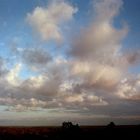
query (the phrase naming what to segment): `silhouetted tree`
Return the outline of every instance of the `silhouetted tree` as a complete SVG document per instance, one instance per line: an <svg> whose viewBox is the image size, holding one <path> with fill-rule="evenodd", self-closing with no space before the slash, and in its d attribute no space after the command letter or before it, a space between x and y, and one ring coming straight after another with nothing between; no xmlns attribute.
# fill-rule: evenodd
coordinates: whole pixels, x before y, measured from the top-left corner
<svg viewBox="0 0 140 140"><path fill-rule="evenodd" d="M81 130L78 124L75 125L71 122L63 122L62 125L62 137L65 138L69 139L67 138L71 139L69 138L75 138L80 136L81 132Z"/></svg>
<svg viewBox="0 0 140 140"><path fill-rule="evenodd" d="M110 122L107 126L107 127L112 129L113 128L116 126L114 122Z"/></svg>
<svg viewBox="0 0 140 140"><path fill-rule="evenodd" d="M63 122L62 124L62 128L65 129L69 129L73 127L73 126L72 122Z"/></svg>

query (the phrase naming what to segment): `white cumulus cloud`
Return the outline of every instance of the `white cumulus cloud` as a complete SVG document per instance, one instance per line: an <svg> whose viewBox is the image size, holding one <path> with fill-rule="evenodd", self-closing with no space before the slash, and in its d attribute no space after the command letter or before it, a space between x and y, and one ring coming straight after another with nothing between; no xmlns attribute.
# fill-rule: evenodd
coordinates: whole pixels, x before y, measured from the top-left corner
<svg viewBox="0 0 140 140"><path fill-rule="evenodd" d="M58 1L60 2L53 1L53 2L48 5L49 6L42 8L44 7L36 7L32 13L28 13L27 18L28 23L32 26L35 31L40 35L42 39L46 41L50 40L54 40L58 42L62 42L63 38L62 32L61 29L61 25L67 21L71 20L73 18L73 14L77 12L77 8L74 7L68 3L64 1Z"/></svg>

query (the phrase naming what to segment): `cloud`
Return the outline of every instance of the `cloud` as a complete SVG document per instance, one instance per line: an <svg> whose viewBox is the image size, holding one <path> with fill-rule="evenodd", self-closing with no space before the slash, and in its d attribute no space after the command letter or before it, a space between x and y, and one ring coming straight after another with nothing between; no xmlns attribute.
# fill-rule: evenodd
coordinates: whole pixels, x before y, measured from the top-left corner
<svg viewBox="0 0 140 140"><path fill-rule="evenodd" d="M97 96L101 91L103 97L107 97L109 96L103 94L108 94L111 92L116 91L118 83L119 84L121 80L121 79L127 75L128 67L130 66L127 59L124 55L121 50L123 48L122 41L127 34L128 32L128 28L125 24L122 28L116 28L113 23L114 19L120 11L120 9L123 3L121 0L117 1L113 0L103 0L99 1L94 1L94 11L93 11L95 14L94 19L90 22L88 26L83 28L79 34L79 36L74 36L74 38L71 43L72 46L70 48L68 54L72 57L71 68L71 74L72 78L75 77L75 83L78 83L73 85L79 85L79 88L89 90L95 91ZM117 97L114 94L115 98Z"/></svg>
<svg viewBox="0 0 140 140"><path fill-rule="evenodd" d="M43 101L32 98L28 99L22 98L23 99L18 99L9 97L7 98L0 98L0 104L3 105L9 106L6 108L6 111L14 111L18 112L29 111L38 111L45 106L46 106L47 103Z"/></svg>
<svg viewBox="0 0 140 140"><path fill-rule="evenodd" d="M139 95L140 89L140 78L139 75L136 79L135 77L130 78L126 78L123 80L121 82L118 86L118 89L116 93L120 98L128 100L140 100L140 93Z"/></svg>
<svg viewBox="0 0 140 140"><path fill-rule="evenodd" d="M72 19L74 14L77 12L77 8L74 7L68 3L62 0L58 2L54 1L48 5L49 6L43 8L41 7L36 7L32 13L28 13L27 18L28 23L29 23L34 30L40 35L42 39L46 41L51 40L55 40L57 42L62 42L63 38L61 27L62 24Z"/></svg>
<svg viewBox="0 0 140 140"><path fill-rule="evenodd" d="M92 23L89 24L89 26L84 28L81 32L79 37L74 37L77 39L74 39L72 43L72 47L69 53L75 57L78 57L82 59L90 57L94 59L99 59L95 61L108 61L116 55L122 46L121 47L121 42L122 40L126 35L128 31L128 27L126 26L125 26L121 29L116 29L113 25L113 20L116 15L115 13L118 13L119 10L122 2L120 0L116 2L113 0L102 0L101 2L97 2L93 4L95 5L94 7L96 15Z"/></svg>
<svg viewBox="0 0 140 140"><path fill-rule="evenodd" d="M21 69L22 65L20 64L16 64L14 68L9 71L6 76L6 81L7 79L8 83L14 86L18 86L20 83L19 73Z"/></svg>
<svg viewBox="0 0 140 140"><path fill-rule="evenodd" d="M15 65L4 77L4 80L0 79L0 90L1 88L0 94L1 98L0 99L0 104L3 105L8 106L7 111L14 111L18 112L31 111L38 111L42 109L50 109L57 108L72 109L83 110L83 108L87 108L91 106L104 106L108 105L107 101L106 101L101 97L99 97L91 93L80 93L82 94L77 93L73 90L73 86L72 84L70 88L68 76L69 77L68 67L69 63L64 58L63 60L60 56L53 61L51 63L47 68L47 69L46 73L41 73L40 75L34 76L30 76L29 78L25 79L20 79L19 76L20 70L22 69L22 65L20 64Z"/></svg>
<svg viewBox="0 0 140 140"><path fill-rule="evenodd" d="M139 65L140 61L139 63L140 55L140 51L137 49L132 49L134 50L125 51L124 54L124 62L125 60L128 64L128 65L132 66Z"/></svg>
<svg viewBox="0 0 140 140"><path fill-rule="evenodd" d="M123 3L123 1L121 0L116 1L114 0L95 0L93 3L96 15L96 21L97 19L99 23L99 21L102 22L112 22L113 18L120 12L120 7L122 7Z"/></svg>
<svg viewBox="0 0 140 140"><path fill-rule="evenodd" d="M123 48L122 41L128 32L128 28L125 24L122 28L116 28L113 23L115 17L120 11L121 6L123 4L121 0L117 1L113 0L102 0L100 1L94 1L94 11L95 15L93 20L87 26L83 28L79 34L79 36L75 36L71 43L71 46L68 53L71 58L72 56L72 62L70 62L71 76L74 80L73 85L74 85L73 89L78 91L81 93L82 89L88 91L87 93L92 91L96 96L100 96L106 99L111 97L116 98L115 92L122 78L127 75L128 68L130 65L127 60L126 55L123 54L121 50Z"/></svg>
<svg viewBox="0 0 140 140"><path fill-rule="evenodd" d="M83 107L94 106L101 106L99 105L103 106L102 105L104 106L109 104L100 97L96 96L92 94L91 95L86 93L87 94L83 93L81 94L72 94L68 96L66 96L64 100L68 106L68 103L75 104L76 106L77 103L80 104L81 108L83 105Z"/></svg>
<svg viewBox="0 0 140 140"><path fill-rule="evenodd" d="M134 65L138 64L139 56L139 51L129 52L125 50L122 51L123 46L122 41L126 36L128 32L128 27L125 25L118 29L114 25L114 19L120 11L120 9L123 3L121 0L94 0L94 9L93 14L95 14L94 19L78 33L78 35L73 37L69 46L67 55L63 49L59 51L58 56L51 55L52 52L46 47L42 46L43 47L18 48L18 44L12 44L11 50L16 58L20 58L13 67L7 67L8 65L3 58L0 58L0 104L8 107L6 110L10 112L17 111L15 112L51 110L56 113L60 118L64 118L63 114L69 113L76 116L86 119L90 116L114 117L119 118L119 114L121 117L129 116L130 114L137 115L140 113L139 109L134 112L133 109L139 105L140 95L140 79L138 75L131 75L129 72L129 68ZM32 13L28 13L27 20L33 28L41 37L44 41L53 40L60 42L63 40L63 24L73 18L73 14L76 13L77 9L65 1L55 2L50 3L47 7L36 7ZM25 67L27 67L32 71L37 73L29 75L24 80L20 75L21 71L23 72ZM78 31L79 30L72 30L73 34Z"/></svg>
<svg viewBox="0 0 140 140"><path fill-rule="evenodd" d="M0 58L0 77L2 77L6 72L5 60L1 57Z"/></svg>
<svg viewBox="0 0 140 140"><path fill-rule="evenodd" d="M37 47L39 48L31 48L23 49L21 53L23 62L24 63L33 70L37 71L41 69L44 69L48 63L52 60L51 56L45 49L41 48Z"/></svg>
<svg viewBox="0 0 140 140"><path fill-rule="evenodd" d="M96 63L98 62L86 62L78 61L74 61L72 64L71 73L73 76L77 76L81 81L84 80L84 81L87 85L92 86L99 88L111 88L117 85L121 78L122 74L122 72L120 68L109 66L111 65ZM108 76L109 75L111 76Z"/></svg>

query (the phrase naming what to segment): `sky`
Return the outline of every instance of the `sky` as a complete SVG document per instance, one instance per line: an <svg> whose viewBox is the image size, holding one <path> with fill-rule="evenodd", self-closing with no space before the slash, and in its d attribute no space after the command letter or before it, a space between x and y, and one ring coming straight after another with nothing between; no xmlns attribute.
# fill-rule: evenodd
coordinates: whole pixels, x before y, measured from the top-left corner
<svg viewBox="0 0 140 140"><path fill-rule="evenodd" d="M140 10L139 6L140 2L139 0L55 0L5 0L0 0L0 125L41 125L60 125L64 121L71 121L83 125L105 125L112 121L118 124L140 124L140 44L139 40L140 32L140 21L139 16Z"/></svg>

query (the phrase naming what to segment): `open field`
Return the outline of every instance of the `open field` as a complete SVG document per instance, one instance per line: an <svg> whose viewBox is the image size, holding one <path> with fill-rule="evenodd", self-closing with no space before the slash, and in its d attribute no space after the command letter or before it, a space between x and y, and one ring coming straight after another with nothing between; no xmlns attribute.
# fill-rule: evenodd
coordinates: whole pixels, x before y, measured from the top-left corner
<svg viewBox="0 0 140 140"><path fill-rule="evenodd" d="M91 139L112 139L116 138L118 139L122 138L139 139L138 137L140 137L140 126L136 125L138 126L116 126L112 128L105 126L80 126L80 128L78 129L64 129L61 127L0 127L0 140L9 139L9 140L14 139L75 139L73 138L80 139L86 139L84 140Z"/></svg>

